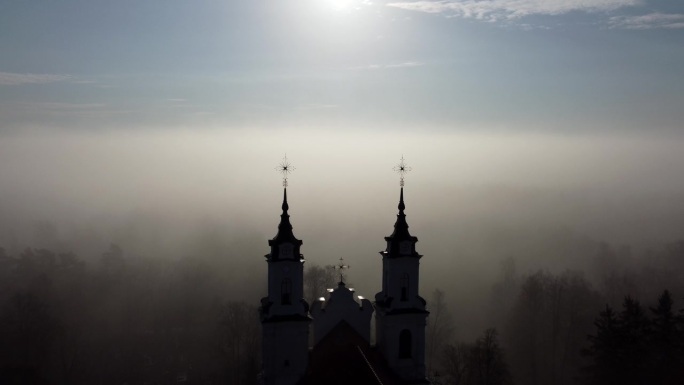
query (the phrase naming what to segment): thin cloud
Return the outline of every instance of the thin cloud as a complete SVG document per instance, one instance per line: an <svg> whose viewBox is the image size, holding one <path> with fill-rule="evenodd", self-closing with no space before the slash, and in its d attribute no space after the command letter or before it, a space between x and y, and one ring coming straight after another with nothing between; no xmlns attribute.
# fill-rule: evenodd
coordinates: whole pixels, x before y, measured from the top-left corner
<svg viewBox="0 0 684 385"><path fill-rule="evenodd" d="M657 13L657 12L639 16L617 16L611 17L609 21L611 28L619 28L640 30L651 29L680 29L684 28L684 14L673 14Z"/></svg>
<svg viewBox="0 0 684 385"><path fill-rule="evenodd" d="M81 110L86 110L99 109L107 106L101 103L74 103L52 102L46 102L44 103L30 103L27 105L35 108L39 108L51 110L66 110L70 111Z"/></svg>
<svg viewBox="0 0 684 385"><path fill-rule="evenodd" d="M387 6L413 11L428 13L443 13L462 17L490 21L496 21L504 19L513 20L532 15L560 15L575 11L592 12L599 12L612 11L620 8L641 5L643 0L433 0L422 0L424 1L398 2L388 3Z"/></svg>
<svg viewBox="0 0 684 385"><path fill-rule="evenodd" d="M314 103L312 104L305 104L298 107L299 109L304 110L318 110L331 109L338 108L338 105L334 104L318 104Z"/></svg>
<svg viewBox="0 0 684 385"><path fill-rule="evenodd" d="M0 72L0 85L10 85L33 84L41 84L58 82L68 80L72 78L70 75L50 74L13 73L7 72Z"/></svg>
<svg viewBox="0 0 684 385"><path fill-rule="evenodd" d="M403 62L405 63L392 64L386 65L385 68L407 68L423 66L426 63L420 62Z"/></svg>
<svg viewBox="0 0 684 385"><path fill-rule="evenodd" d="M407 62L388 64L373 64L362 66L358 66L348 68L354 70L374 70L387 69L408 68L419 67L425 65L425 62L411 61Z"/></svg>

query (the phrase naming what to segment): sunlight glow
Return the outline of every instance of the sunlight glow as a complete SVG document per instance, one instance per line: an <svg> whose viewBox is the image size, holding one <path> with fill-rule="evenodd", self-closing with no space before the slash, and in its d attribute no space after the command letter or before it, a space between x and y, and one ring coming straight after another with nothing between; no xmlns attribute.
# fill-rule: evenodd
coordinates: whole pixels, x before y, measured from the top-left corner
<svg viewBox="0 0 684 385"><path fill-rule="evenodd" d="M328 0L332 6L333 10L342 12L354 10L359 8L362 3L368 3L367 1L357 0Z"/></svg>

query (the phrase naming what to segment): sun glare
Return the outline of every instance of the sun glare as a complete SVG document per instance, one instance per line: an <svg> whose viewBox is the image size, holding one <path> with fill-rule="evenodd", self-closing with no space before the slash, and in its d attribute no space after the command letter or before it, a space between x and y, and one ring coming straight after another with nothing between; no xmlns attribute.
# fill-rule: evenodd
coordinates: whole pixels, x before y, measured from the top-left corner
<svg viewBox="0 0 684 385"><path fill-rule="evenodd" d="M356 9L361 5L362 1L360 0L329 0L329 1L334 11L350 11Z"/></svg>

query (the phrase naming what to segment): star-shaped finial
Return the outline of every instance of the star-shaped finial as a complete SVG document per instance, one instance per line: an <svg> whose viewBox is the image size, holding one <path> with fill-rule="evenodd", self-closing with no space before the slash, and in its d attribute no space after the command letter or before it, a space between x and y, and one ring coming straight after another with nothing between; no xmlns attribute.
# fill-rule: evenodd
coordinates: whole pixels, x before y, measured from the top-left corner
<svg viewBox="0 0 684 385"><path fill-rule="evenodd" d="M291 164L288 160L286 154L283 159L276 168L276 171L280 172L282 174L283 178L283 187L287 187L288 185L288 177L291 172L295 170L295 167L291 165Z"/></svg>
<svg viewBox="0 0 684 385"><path fill-rule="evenodd" d="M404 187L404 180L405 174L412 170L412 168L406 165L404 157L402 156L399 163L395 166L394 166L393 170L398 173L399 173L400 177L400 187Z"/></svg>
<svg viewBox="0 0 684 385"><path fill-rule="evenodd" d="M342 257L338 260L340 260L340 263L337 265L330 266L333 268L340 271L340 282L344 282L343 277L343 270L351 268L350 267L350 266L345 264L343 259Z"/></svg>

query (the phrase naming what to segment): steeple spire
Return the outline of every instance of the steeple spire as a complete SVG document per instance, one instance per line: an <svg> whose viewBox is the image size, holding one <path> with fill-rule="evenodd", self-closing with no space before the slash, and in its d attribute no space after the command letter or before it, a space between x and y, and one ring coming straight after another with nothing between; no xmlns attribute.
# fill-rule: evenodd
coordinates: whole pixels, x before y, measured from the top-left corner
<svg viewBox="0 0 684 385"><path fill-rule="evenodd" d="M269 244L272 248L271 254L267 255L267 258L277 260L285 256L292 258L299 258L299 247L303 242L297 239L292 232L293 228L290 222L290 217L288 213L289 207L287 200L288 175L295 169L289 162L286 155L276 169L279 172L283 175L283 201L281 206L282 210L280 222L278 226L278 231L276 235L273 239L269 240ZM284 249L281 250L280 245L288 243L290 246L285 247L288 251Z"/></svg>
<svg viewBox="0 0 684 385"><path fill-rule="evenodd" d="M401 187L400 192L400 199L398 207L399 211L397 215L397 219L394 225L394 231L390 237L397 241L406 240L411 240L412 238L408 230L409 227L406 220L406 216L404 212L405 206L403 198L403 187Z"/></svg>
<svg viewBox="0 0 684 385"><path fill-rule="evenodd" d="M403 198L403 187L401 187L400 192L400 201L398 207L398 208L400 211L400 215L403 214L403 210L405 209L405 206Z"/></svg>
<svg viewBox="0 0 684 385"><path fill-rule="evenodd" d="M282 206L283 214L287 215L287 211L289 208L289 206L287 202L287 190L285 186L284 189L284 196Z"/></svg>
<svg viewBox="0 0 684 385"><path fill-rule="evenodd" d="M276 243L289 242L293 242L293 243L298 241L294 235L292 230L293 228L290 222L288 213L289 207L287 200L287 188L284 188L284 193L283 198L281 219L278 228L278 232L272 241Z"/></svg>
<svg viewBox="0 0 684 385"><path fill-rule="evenodd" d="M400 173L400 199L399 199L397 219L394 225L394 231L390 236L384 238L388 243L387 249L384 253L390 256L395 257L401 255L411 255L421 257L415 251L413 245L418 241L416 237L411 236L408 229L409 228L404 211L405 210L404 195L405 174L411 171L411 167L406 165L403 155L399 163L393 168L395 172Z"/></svg>

